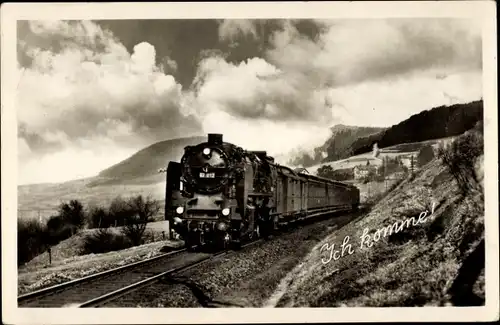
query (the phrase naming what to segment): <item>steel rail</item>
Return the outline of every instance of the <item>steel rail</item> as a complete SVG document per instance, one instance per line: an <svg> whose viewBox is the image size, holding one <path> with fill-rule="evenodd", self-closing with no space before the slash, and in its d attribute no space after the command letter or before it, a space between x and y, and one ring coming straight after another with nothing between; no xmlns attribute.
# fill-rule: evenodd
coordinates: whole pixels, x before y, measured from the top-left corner
<svg viewBox="0 0 500 325"><path fill-rule="evenodd" d="M147 286L162 278L182 271L186 271L194 267L214 259L214 258L222 256L230 253L234 251L228 250L224 250L202 259L186 265L177 267L158 274L145 279L114 291L95 298L80 304L73 305L72 307L80 308L97 307L109 302L117 299L127 294ZM262 241L262 239L258 239L242 246L241 248L245 248L249 246L254 245Z"/></svg>
<svg viewBox="0 0 500 325"><path fill-rule="evenodd" d="M186 248L182 248L144 260L139 261L93 274L80 278L58 284L45 288L18 296L18 304L38 298L43 297L57 293L68 288L92 281L101 278L113 275L130 269L136 267L143 265L168 257L170 257L183 252L186 251Z"/></svg>

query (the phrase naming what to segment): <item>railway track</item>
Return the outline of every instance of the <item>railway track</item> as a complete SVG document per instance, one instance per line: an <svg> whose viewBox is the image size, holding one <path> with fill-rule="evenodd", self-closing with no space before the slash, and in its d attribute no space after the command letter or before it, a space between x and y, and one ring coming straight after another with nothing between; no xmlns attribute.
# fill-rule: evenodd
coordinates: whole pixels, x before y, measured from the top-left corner
<svg viewBox="0 0 500 325"><path fill-rule="evenodd" d="M138 282L136 282L130 285L95 298L82 303L75 307L85 308L92 307L96 308L99 307L105 307L106 304L114 301L134 291L144 288L153 284L157 281L164 277L173 275L190 269L215 258L223 255L230 254L232 250L225 250L211 254L204 254L208 255L190 263L187 263L177 267L172 267L166 271L154 274ZM242 246L242 248L253 245L261 241L262 240L257 240ZM194 255L199 253L190 253Z"/></svg>
<svg viewBox="0 0 500 325"><path fill-rule="evenodd" d="M131 292L150 285L163 277L175 274L189 269L222 255L229 254L231 250L225 250L217 253L189 252L184 248L145 260L123 266L78 279L70 281L26 294L18 296L18 306L34 308L41 307L76 307L80 308L89 307L98 307L117 299ZM263 239L259 239L243 245L243 248L259 243ZM339 211L328 211L334 213Z"/></svg>
<svg viewBox="0 0 500 325"><path fill-rule="evenodd" d="M168 266L171 261L175 263L179 259L187 252L186 249L180 249L144 260L77 279L18 296L18 307L61 307L69 305L76 305L99 296L107 292L113 291L142 279L147 276L147 272L158 272Z"/></svg>
<svg viewBox="0 0 500 325"><path fill-rule="evenodd" d="M29 293L18 297L18 306L32 308L47 307L45 308L66 307L80 308L91 307L98 307L129 293L149 285L163 277L187 270L214 258L231 252L227 250L215 253L189 252L185 249L181 249L145 260L78 279ZM243 248L255 244L262 240L256 240L241 247Z"/></svg>

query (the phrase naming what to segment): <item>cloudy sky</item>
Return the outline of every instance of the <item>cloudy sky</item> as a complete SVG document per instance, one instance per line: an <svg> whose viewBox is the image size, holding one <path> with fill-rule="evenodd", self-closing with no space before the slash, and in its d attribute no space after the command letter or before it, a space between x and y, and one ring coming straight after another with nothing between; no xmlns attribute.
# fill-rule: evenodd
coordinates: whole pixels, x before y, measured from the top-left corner
<svg viewBox="0 0 500 325"><path fill-rule="evenodd" d="M224 133L225 139L248 149L265 150L274 155L286 157L289 153L321 145L329 135L328 127L339 123L364 126L389 126L423 110L437 106L476 100L482 97L481 68L481 27L472 21L453 19L364 19L338 20L137 20L103 21L26 21L18 23L18 65L19 77L17 91L19 183L57 182L90 176L157 141L212 132Z"/></svg>

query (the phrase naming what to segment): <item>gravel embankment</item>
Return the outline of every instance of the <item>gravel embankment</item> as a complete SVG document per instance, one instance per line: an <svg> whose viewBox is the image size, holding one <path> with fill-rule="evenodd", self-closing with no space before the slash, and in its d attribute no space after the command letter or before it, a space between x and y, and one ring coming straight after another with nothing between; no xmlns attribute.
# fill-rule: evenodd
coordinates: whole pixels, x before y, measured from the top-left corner
<svg viewBox="0 0 500 325"><path fill-rule="evenodd" d="M268 241L264 241L230 254L222 256L176 276L135 292L114 302L111 306L126 307L199 307L216 305L226 307L261 307L273 293L279 285L282 278L298 264L323 237L352 220L363 215L362 214L339 215L327 220L323 220L313 224L305 225L278 236Z"/></svg>

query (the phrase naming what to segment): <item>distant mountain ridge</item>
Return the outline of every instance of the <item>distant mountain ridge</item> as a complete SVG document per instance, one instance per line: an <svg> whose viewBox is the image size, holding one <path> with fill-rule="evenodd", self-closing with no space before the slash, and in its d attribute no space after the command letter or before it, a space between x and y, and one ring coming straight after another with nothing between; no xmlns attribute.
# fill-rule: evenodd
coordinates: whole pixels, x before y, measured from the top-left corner
<svg viewBox="0 0 500 325"><path fill-rule="evenodd" d="M129 183L149 183L163 181L166 175L158 173L158 169L167 167L169 160L178 161L182 156L185 146L197 144L201 142L206 141L206 137L199 136L193 137L179 138L161 141L153 144L139 151L128 158L100 172L98 176L91 186L101 185L105 185L124 182Z"/></svg>

